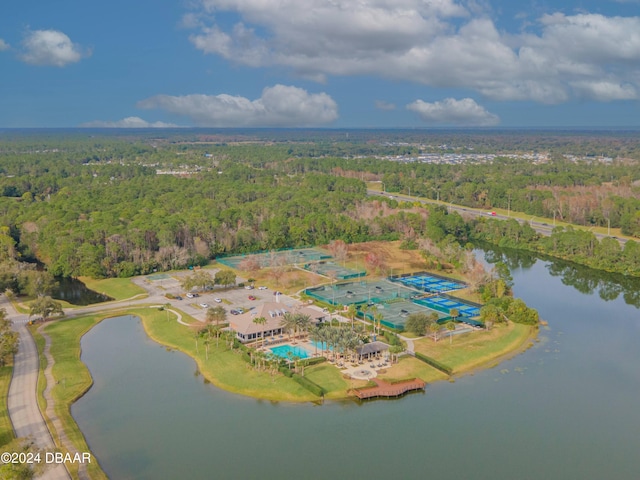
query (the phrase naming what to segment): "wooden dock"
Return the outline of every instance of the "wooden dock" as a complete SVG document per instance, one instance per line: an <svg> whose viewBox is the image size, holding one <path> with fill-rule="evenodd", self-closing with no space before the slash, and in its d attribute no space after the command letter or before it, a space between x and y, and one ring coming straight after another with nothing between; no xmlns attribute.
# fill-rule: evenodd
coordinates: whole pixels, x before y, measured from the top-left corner
<svg viewBox="0 0 640 480"><path fill-rule="evenodd" d="M374 379L372 380L377 386L365 387L358 389L353 389L352 393L361 400L376 398L392 398L399 397L409 392L425 389L426 384L422 379L413 378L415 379L394 383L390 383L380 379Z"/></svg>

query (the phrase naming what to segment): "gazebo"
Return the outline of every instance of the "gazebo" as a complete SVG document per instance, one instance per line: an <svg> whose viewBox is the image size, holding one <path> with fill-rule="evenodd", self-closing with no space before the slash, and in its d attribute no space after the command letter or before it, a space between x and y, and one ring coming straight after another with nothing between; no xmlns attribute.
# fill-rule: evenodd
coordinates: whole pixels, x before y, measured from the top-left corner
<svg viewBox="0 0 640 480"><path fill-rule="evenodd" d="M370 343L364 344L356 348L356 352L358 355L360 360L364 359L368 359L373 357L377 357L380 353L389 350L389 345L379 341L375 341Z"/></svg>

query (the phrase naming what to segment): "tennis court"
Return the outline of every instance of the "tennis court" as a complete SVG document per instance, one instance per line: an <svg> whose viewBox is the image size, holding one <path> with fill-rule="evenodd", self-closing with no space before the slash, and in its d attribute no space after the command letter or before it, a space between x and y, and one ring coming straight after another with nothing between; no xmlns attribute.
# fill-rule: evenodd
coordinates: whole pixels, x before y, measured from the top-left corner
<svg viewBox="0 0 640 480"><path fill-rule="evenodd" d="M273 266L278 266L298 264L304 264L316 261L333 258L329 254L319 249L313 248L303 248L299 249L294 249L264 252L240 255L221 257L216 258L217 262L232 268L237 269L244 260L255 258L262 268Z"/></svg>
<svg viewBox="0 0 640 480"><path fill-rule="evenodd" d="M444 313L448 315L452 309L457 309L461 317L475 317L480 315L480 307L476 305L464 303L459 300L455 300L449 297L440 296L421 298L413 301L419 304L431 309Z"/></svg>
<svg viewBox="0 0 640 480"><path fill-rule="evenodd" d="M334 305L345 305L367 303L382 303L386 301L398 298L402 298L407 299L416 294L416 292L399 284L395 284L386 280L380 280L378 281L368 282L364 281L341 283L337 283L333 285L326 285L305 290L305 294L323 302Z"/></svg>
<svg viewBox="0 0 640 480"><path fill-rule="evenodd" d="M391 277L392 281L401 283L406 286L418 290L430 293L442 293L466 288L466 284L443 277L436 276L432 274L417 274L411 276Z"/></svg>
<svg viewBox="0 0 640 480"><path fill-rule="evenodd" d="M434 312L434 310L419 304L414 301L408 300L402 300L389 303L376 304L377 311L383 315L382 325L397 329L402 329L410 315L416 313L423 313L428 315ZM436 311L439 319L445 318L446 314ZM371 321L371 314L367 316Z"/></svg>
<svg viewBox="0 0 640 480"><path fill-rule="evenodd" d="M366 275L366 271L363 270L359 271L353 270L342 266L332 261L327 261L321 260L319 261L305 264L303 269L329 277L335 276L336 279L345 280L362 277Z"/></svg>
<svg viewBox="0 0 640 480"><path fill-rule="evenodd" d="M155 281L164 280L172 277L168 274L164 273L157 273L159 274L155 274L147 275L146 278L151 281Z"/></svg>

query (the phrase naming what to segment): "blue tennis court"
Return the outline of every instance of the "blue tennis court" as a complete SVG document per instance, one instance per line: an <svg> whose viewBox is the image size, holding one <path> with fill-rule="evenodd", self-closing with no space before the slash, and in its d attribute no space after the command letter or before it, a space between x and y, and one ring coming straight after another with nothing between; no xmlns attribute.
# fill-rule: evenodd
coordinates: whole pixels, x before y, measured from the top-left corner
<svg viewBox="0 0 640 480"><path fill-rule="evenodd" d="M460 301L445 297L439 296L423 298L414 300L414 302L437 311L444 313L449 314L452 309L457 309L461 317L474 317L480 315L480 308L475 305L464 303Z"/></svg>
<svg viewBox="0 0 640 480"><path fill-rule="evenodd" d="M466 284L441 277L423 274L420 274L411 276L390 278L392 281L401 283L404 285L414 289L430 293L442 293L466 288Z"/></svg>

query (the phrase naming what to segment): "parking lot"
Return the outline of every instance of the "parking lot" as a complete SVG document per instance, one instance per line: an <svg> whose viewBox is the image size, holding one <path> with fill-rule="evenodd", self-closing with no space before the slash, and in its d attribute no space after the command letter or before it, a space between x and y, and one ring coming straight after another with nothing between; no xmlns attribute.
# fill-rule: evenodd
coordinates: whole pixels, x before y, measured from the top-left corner
<svg viewBox="0 0 640 480"><path fill-rule="evenodd" d="M284 305L291 307L299 302L285 295L274 295L274 291L270 289L259 289L260 285L256 285L252 290L241 287L224 288L219 286L210 291L198 292L197 297L189 298L180 283L182 277L190 274L192 272L176 272L168 276L152 278L148 276L144 279L145 288L161 295L171 294L183 300L167 299L172 305L199 320L204 321L207 307L223 306L228 313L227 318L233 317L230 311L240 309L247 310L262 303L278 301ZM208 270L214 276L217 270ZM238 277L237 282L241 283L245 280ZM250 297L256 298L251 301ZM221 302L216 302L217 298Z"/></svg>

